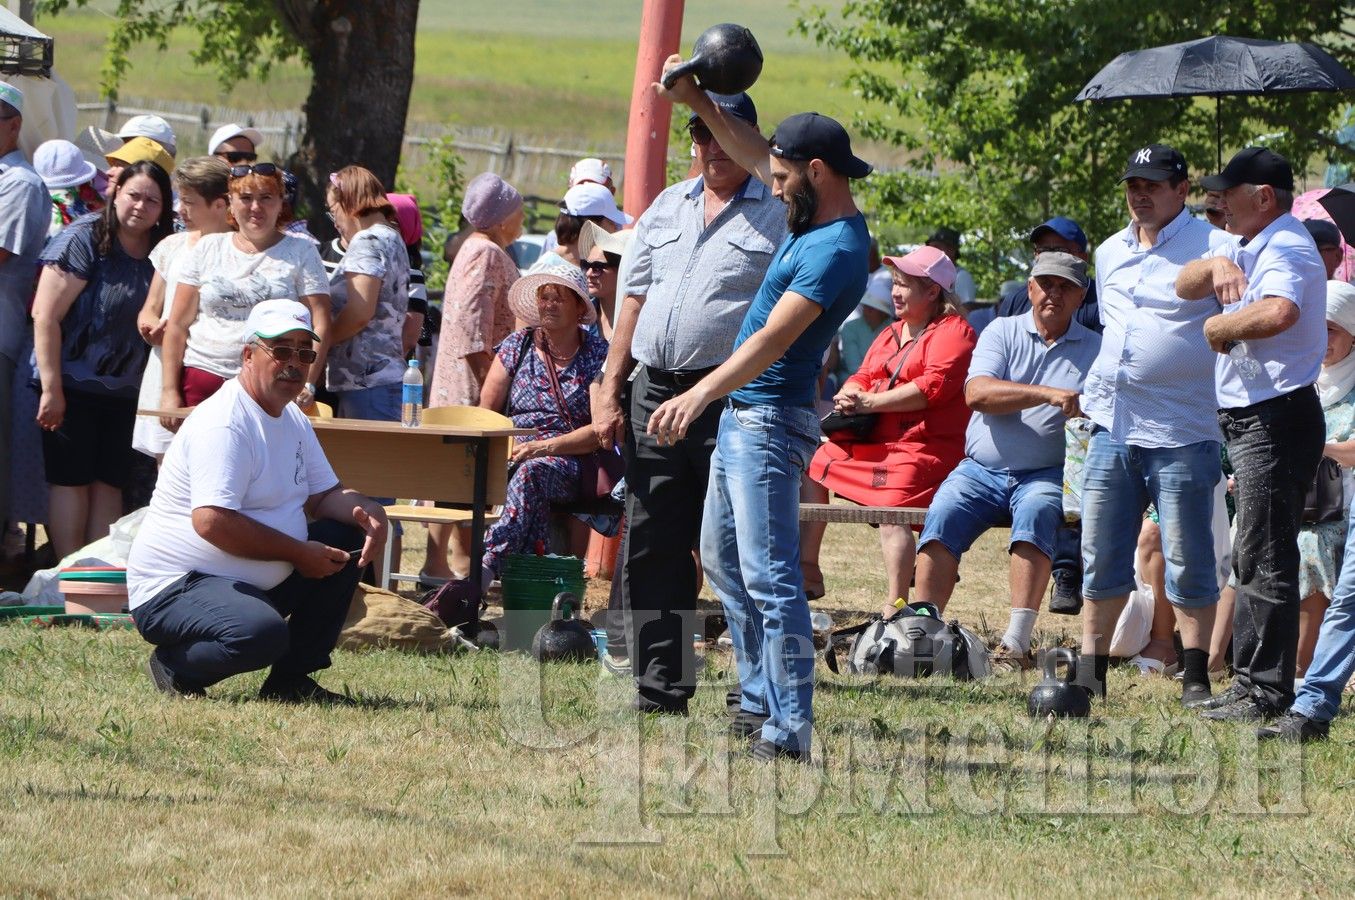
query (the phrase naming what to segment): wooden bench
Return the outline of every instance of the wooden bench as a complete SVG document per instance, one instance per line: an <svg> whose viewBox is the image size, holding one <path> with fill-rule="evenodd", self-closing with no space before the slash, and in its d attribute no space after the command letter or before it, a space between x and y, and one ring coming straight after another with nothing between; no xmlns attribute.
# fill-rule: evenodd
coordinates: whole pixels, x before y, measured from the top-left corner
<svg viewBox="0 0 1355 900"><path fill-rule="evenodd" d="M926 509L907 507L870 507L851 504L834 504L800 503L799 521L834 523L882 524L899 525L921 525L925 523Z"/></svg>

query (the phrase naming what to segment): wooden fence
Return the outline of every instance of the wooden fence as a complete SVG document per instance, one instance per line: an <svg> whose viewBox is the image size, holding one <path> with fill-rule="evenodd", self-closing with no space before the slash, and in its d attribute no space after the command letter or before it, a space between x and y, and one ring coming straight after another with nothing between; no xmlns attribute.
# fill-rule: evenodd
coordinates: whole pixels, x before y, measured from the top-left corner
<svg viewBox="0 0 1355 900"><path fill-rule="evenodd" d="M606 160L612 167L614 179L619 183L623 175L623 147L594 145L566 148L551 146L549 138L495 128L451 126L422 122L408 122L404 136L400 166L411 175L420 172L428 161L430 146L450 137L451 146L465 161L464 171L469 176L485 171L494 171L524 191L552 196L563 192L571 165L581 157L595 156ZM179 157L203 154L210 136L220 125L232 122L252 126L265 135L264 156L285 159L298 149L304 127L304 116L298 111L249 111L189 102L127 98L115 102L82 95L77 105L79 129L92 125L112 131L133 115L154 114L166 119L177 132Z"/></svg>

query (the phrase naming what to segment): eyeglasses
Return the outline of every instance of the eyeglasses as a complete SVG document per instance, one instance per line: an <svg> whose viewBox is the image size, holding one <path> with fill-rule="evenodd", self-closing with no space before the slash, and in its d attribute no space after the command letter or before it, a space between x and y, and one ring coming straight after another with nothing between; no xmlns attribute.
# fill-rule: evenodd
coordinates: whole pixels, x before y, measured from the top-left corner
<svg viewBox="0 0 1355 900"><path fill-rule="evenodd" d="M584 261L579 264L581 269L586 272L593 271L602 272L608 269L614 269L619 268L619 262L614 263L609 261L604 260L602 261Z"/></svg>
<svg viewBox="0 0 1355 900"><path fill-rule="evenodd" d="M280 363L287 363L291 361L294 355L302 364L309 364L315 362L318 357L318 352L310 348L297 348L285 345L270 346L260 341L253 342L276 361Z"/></svg>
<svg viewBox="0 0 1355 900"><path fill-rule="evenodd" d="M237 165L230 168L230 178L241 178L251 174L257 174L263 176L270 176L278 174L280 171L279 167L272 163L265 162L252 165Z"/></svg>
<svg viewBox="0 0 1355 900"><path fill-rule="evenodd" d="M215 155L232 164L247 163L254 163L257 159L257 154L247 151L221 151Z"/></svg>
<svg viewBox="0 0 1355 900"><path fill-rule="evenodd" d="M689 134L692 141L697 144L703 146L711 142L714 138L713 133L704 123L698 121L689 126Z"/></svg>

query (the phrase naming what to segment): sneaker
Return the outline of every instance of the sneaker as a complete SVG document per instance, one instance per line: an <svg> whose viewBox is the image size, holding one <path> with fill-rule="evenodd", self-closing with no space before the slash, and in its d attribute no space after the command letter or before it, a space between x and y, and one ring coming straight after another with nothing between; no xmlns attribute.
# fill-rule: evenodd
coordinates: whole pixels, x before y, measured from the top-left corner
<svg viewBox="0 0 1355 900"><path fill-rule="evenodd" d="M1077 616L1080 612L1083 604L1081 572L1061 569L1053 571L1049 605L1050 613Z"/></svg>
<svg viewBox="0 0 1355 900"><path fill-rule="evenodd" d="M1275 722L1257 729L1256 735L1259 740L1277 739L1301 743L1328 739L1329 723L1312 719L1291 709Z"/></svg>
<svg viewBox="0 0 1355 900"><path fill-rule="evenodd" d="M155 688L166 695L180 699L198 698L206 696L204 689L197 687L188 687L179 682L174 677L158 658L156 653L152 651L144 667L147 674Z"/></svg>
<svg viewBox="0 0 1355 900"><path fill-rule="evenodd" d="M1186 704L1184 708L1198 710L1210 710L1229 705L1249 696L1249 692L1235 680L1223 693Z"/></svg>
<svg viewBox="0 0 1355 900"><path fill-rule="evenodd" d="M614 656L609 653L604 653L602 659L602 666L609 673L619 678L629 677L633 676L632 662L628 656Z"/></svg>
<svg viewBox="0 0 1355 900"><path fill-rule="evenodd" d="M729 731L732 737L744 740L752 740L760 737L763 727L769 716L741 710L733 719L729 727Z"/></svg>
<svg viewBox="0 0 1355 900"><path fill-rule="evenodd" d="M1033 651L1027 651L1023 653L1010 649L1005 644L1001 644L991 653L991 663L994 673L1008 673L1030 671L1035 667L1036 661Z"/></svg>
<svg viewBox="0 0 1355 900"><path fill-rule="evenodd" d="M736 683L733 687L727 690L725 697L726 707L726 712L732 716L737 716L742 710L742 692L741 685Z"/></svg>
<svg viewBox="0 0 1355 900"><path fill-rule="evenodd" d="M1186 709L1194 709L1212 696L1210 685L1197 683L1183 684L1181 700L1182 706Z"/></svg>
<svg viewBox="0 0 1355 900"><path fill-rule="evenodd" d="M1247 696L1226 705L1204 709L1202 717L1211 721L1228 722L1249 722L1262 721L1275 715L1274 711L1254 698Z"/></svg>
<svg viewBox="0 0 1355 900"><path fill-rule="evenodd" d="M282 677L270 675L261 686L258 696L262 700L283 703L304 703L351 706L357 702L349 696L333 692L323 688L313 679L306 675Z"/></svg>
<svg viewBox="0 0 1355 900"><path fill-rule="evenodd" d="M751 743L751 755L754 760L763 763L773 762L779 758L788 759L803 764L808 764L813 761L809 750L797 750L777 744L771 741L759 738Z"/></svg>

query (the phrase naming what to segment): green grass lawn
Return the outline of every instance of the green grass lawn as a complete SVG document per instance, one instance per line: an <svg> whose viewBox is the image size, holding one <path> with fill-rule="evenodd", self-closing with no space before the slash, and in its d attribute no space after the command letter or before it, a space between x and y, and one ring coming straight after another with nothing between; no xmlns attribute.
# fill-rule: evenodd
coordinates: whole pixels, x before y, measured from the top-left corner
<svg viewBox="0 0 1355 900"><path fill-rule="evenodd" d="M979 684L834 678L820 668L816 696L818 768L756 767L724 735L723 698L730 660L709 653L690 721L638 720L622 711L628 691L594 666L536 669L517 655L415 656L393 651L339 653L323 680L360 698L357 708L299 708L255 701L259 674L226 681L206 701L174 702L154 694L139 669L148 649L135 634L35 630L7 624L0 636L0 895L404 895L627 896L972 895L1351 894L1355 845L1355 729L1341 721L1325 745L1257 748L1246 729L1205 725L1176 709L1174 684L1112 672L1111 697L1090 723L1032 723L1023 710L1030 681L1010 676ZM833 526L824 549L830 608L841 622L875 606L882 586L875 533L862 526ZM967 559L952 614L1005 625L1003 532L989 534Z"/></svg>

